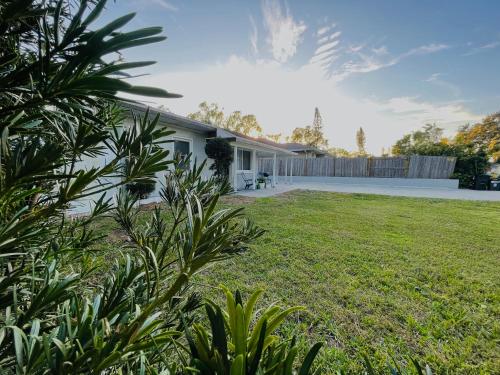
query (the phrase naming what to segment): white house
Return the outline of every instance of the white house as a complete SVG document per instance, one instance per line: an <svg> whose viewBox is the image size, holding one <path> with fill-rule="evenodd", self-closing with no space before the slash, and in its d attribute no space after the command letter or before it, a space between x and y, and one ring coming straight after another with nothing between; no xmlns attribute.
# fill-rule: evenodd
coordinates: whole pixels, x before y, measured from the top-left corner
<svg viewBox="0 0 500 375"><path fill-rule="evenodd" d="M183 155L192 154L191 161L196 160L198 164L207 158L205 147L207 140L214 137L221 137L227 139L233 148L234 154L234 159L230 168L230 180L235 192L246 188L255 189L256 185L255 181L259 174L258 165L258 158L274 158L273 171L270 177L272 182L271 187L275 187L277 174L276 158L292 157L298 154L260 141L254 138L220 128L159 109L149 108L150 117L159 115L159 126L165 126L176 132L169 137L173 142L164 143L163 147L170 150L169 157L173 158L178 153ZM143 105L126 103L124 107L130 115L126 118L124 127L128 122L132 122L132 112L140 116L144 115L148 107ZM84 202L79 202L71 211L77 213L88 212L92 201L99 197L92 197ZM80 167L87 168L105 163L106 155L99 159L87 159L80 162ZM160 183L156 183L156 190L150 195L148 202L159 201L159 193L161 189L162 173L158 173L157 178ZM204 175L208 178L212 172L209 168L213 161L209 159L205 167ZM109 191L106 195L113 196L117 191Z"/></svg>

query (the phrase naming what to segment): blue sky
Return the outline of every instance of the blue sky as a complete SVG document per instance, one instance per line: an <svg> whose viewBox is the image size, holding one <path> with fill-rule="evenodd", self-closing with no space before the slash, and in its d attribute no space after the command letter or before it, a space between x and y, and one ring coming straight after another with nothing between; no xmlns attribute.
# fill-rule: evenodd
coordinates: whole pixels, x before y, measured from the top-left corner
<svg viewBox="0 0 500 375"><path fill-rule="evenodd" d="M500 77L498 73L500 57L500 2L492 0L486 1L407 1L403 0L381 1L280 1L276 0L244 1L127 0L109 4L105 19L110 19L132 11L138 12L129 28L157 25L163 27L168 40L162 43L129 51L125 56L128 60L151 59L158 61L157 65L148 68L149 75L136 78L137 83L159 86L184 95L182 99L163 101L154 99L152 104L162 104L178 114L194 111L200 101L218 102L227 111L239 110L256 115L266 133L289 135L294 127L307 125L312 122L315 106L319 107L331 146L355 149L355 131L361 125L366 131L368 148L373 154L390 145L403 134L430 122L443 126L450 135L461 124L477 121L486 114L500 110Z"/></svg>

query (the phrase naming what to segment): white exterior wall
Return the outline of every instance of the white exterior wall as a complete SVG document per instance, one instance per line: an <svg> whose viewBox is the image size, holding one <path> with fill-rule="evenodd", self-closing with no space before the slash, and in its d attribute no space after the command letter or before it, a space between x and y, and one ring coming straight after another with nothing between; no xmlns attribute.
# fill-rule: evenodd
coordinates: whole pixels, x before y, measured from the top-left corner
<svg viewBox="0 0 500 375"><path fill-rule="evenodd" d="M205 133L197 132L173 126L167 124L166 127L176 132L166 139L173 140L177 139L190 142L191 160L191 165L194 165L195 161L198 166L207 158L205 151L205 147L207 135ZM155 191L148 197L148 201L153 201L157 198L159 198L159 193L162 187L165 173L160 172L155 175L158 181ZM214 160L208 159L203 172L203 178L209 178L212 173L209 169ZM174 142L170 142L162 145L165 149L169 150L169 160L173 159L174 155Z"/></svg>
<svg viewBox="0 0 500 375"><path fill-rule="evenodd" d="M177 139L185 140L190 142L190 150L192 154L191 159L191 166L196 161L198 165L206 159L205 148L207 135L203 132L197 132L189 129L185 129L167 124L161 124L176 132L166 139L172 140ZM95 194L73 203L72 207L68 210L70 214L84 214L90 211L94 201L98 199L103 193ZM94 158L87 157L80 161L76 165L76 170L84 169L88 170L93 167L103 167L109 159L114 156L107 149L107 155ZM154 202L160 200L159 193L163 185L165 172L160 172L156 174L157 182L155 190L145 202ZM214 160L208 159L203 172L203 177L208 179L213 172L208 169ZM170 142L162 145L162 147L170 151L168 158L172 159L174 155L174 143ZM106 191L106 198L114 198L119 190L115 188ZM114 185L119 182L119 177L109 178L104 181ZM124 126L129 125L133 120L128 118L125 121Z"/></svg>

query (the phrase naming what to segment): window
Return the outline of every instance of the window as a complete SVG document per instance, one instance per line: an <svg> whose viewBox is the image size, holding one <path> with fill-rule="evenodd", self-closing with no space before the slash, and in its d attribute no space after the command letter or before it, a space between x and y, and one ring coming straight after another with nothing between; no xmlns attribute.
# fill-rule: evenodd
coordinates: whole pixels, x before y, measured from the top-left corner
<svg viewBox="0 0 500 375"><path fill-rule="evenodd" d="M251 170L251 152L247 150L238 149L238 170Z"/></svg>
<svg viewBox="0 0 500 375"><path fill-rule="evenodd" d="M179 157L183 159L187 157L189 155L190 151L190 142L185 140L176 140L178 139L174 140L174 157L177 158ZM179 165L181 168L186 169L189 167L189 162L185 163L186 162L181 162Z"/></svg>
<svg viewBox="0 0 500 375"><path fill-rule="evenodd" d="M185 157L190 153L190 143L189 141L179 140L175 140L174 143L174 153L176 156L180 154L180 156L184 158Z"/></svg>

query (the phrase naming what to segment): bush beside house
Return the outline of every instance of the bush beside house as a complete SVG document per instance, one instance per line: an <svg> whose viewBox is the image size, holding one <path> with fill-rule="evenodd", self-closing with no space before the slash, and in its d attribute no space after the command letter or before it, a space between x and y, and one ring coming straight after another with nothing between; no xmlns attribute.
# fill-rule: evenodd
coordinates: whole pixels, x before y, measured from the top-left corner
<svg viewBox="0 0 500 375"><path fill-rule="evenodd" d="M205 151L208 157L214 160L214 163L210 167L211 170L213 170L216 176L226 178L229 176L229 170L230 166L233 161L233 150L230 144L226 139L222 138L213 138L208 140L205 147Z"/></svg>

